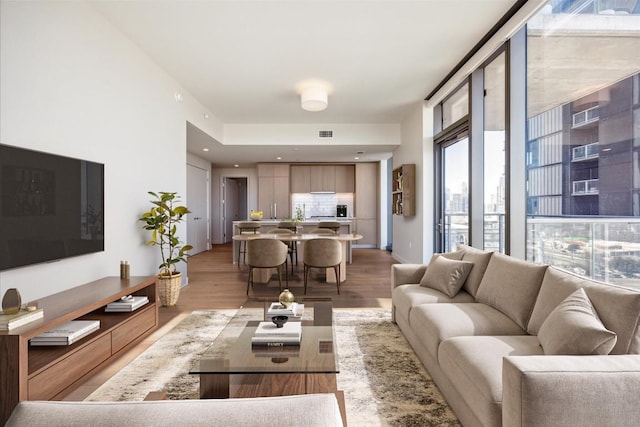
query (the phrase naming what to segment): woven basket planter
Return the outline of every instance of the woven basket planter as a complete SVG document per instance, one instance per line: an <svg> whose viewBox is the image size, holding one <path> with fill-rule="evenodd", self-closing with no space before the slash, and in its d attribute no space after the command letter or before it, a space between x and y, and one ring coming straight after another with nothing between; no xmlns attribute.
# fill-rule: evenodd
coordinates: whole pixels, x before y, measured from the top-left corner
<svg viewBox="0 0 640 427"><path fill-rule="evenodd" d="M162 306L174 306L177 302L179 297L181 286L181 273L177 273L170 277L162 276L158 276L158 287L159 299Z"/></svg>

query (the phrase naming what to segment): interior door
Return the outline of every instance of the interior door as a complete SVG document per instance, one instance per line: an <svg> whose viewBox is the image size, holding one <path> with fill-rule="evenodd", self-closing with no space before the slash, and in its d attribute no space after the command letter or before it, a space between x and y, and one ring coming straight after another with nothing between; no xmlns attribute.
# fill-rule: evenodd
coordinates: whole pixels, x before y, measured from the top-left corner
<svg viewBox="0 0 640 427"><path fill-rule="evenodd" d="M457 135L452 141L440 144L440 164L440 187L439 192L440 196L438 226L438 251L443 252L454 251L459 244L469 244L469 227L470 221L469 210L469 136L465 132Z"/></svg>
<svg viewBox="0 0 640 427"><path fill-rule="evenodd" d="M191 165L187 165L187 205L192 214L186 215L187 223L187 243L194 247L188 254L193 255L208 250L209 236L208 206L209 202L208 187L208 171Z"/></svg>

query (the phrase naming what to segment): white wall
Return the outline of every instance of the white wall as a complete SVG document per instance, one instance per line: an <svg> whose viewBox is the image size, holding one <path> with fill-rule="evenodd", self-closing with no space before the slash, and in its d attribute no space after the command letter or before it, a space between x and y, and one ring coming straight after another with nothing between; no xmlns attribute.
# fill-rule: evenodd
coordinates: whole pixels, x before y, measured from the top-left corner
<svg viewBox="0 0 640 427"><path fill-rule="evenodd" d="M157 250L143 245L149 236L141 228L138 215L149 208L147 191L175 191L186 195L186 121L201 122L202 107L171 78L88 5L80 2L23 2L3 0L0 6L0 139L2 143L105 163L105 251L55 262L0 272L0 293L11 287L18 288L25 302L106 276L118 276L120 259L130 260L132 275L148 276L156 273L160 258ZM200 125L212 132L221 132L217 119ZM184 101L180 104L173 98L176 91L183 93Z"/></svg>
<svg viewBox="0 0 640 427"><path fill-rule="evenodd" d="M430 200L425 200L423 177L425 173L432 173L432 163L424 163L424 133L423 124L425 113L423 103L419 103L413 108L411 114L402 122L402 141L401 146L393 151L393 167L395 168L401 165L414 163L416 167L415 187L416 201L416 216L408 217L393 215L393 248L392 255L394 259L404 263L422 263L424 259L425 245L431 246L431 242L425 242L423 234L423 216L425 212L425 206L429 209L431 205Z"/></svg>

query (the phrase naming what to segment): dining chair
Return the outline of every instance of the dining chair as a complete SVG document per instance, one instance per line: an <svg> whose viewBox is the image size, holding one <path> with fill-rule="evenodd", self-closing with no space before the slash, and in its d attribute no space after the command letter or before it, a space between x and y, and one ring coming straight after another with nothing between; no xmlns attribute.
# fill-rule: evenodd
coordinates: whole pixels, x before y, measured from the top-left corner
<svg viewBox="0 0 640 427"><path fill-rule="evenodd" d="M291 262L291 269L292 275L294 268L294 257L295 259L295 265L298 265L297 246L297 242L294 241L286 242L288 247L288 251ZM293 235L296 233L290 229L277 227L279 228L270 229L267 233L272 234L289 235Z"/></svg>
<svg viewBox="0 0 640 427"><path fill-rule="evenodd" d="M247 265L249 266L249 274L246 294L249 295L249 287L253 288L253 268L276 268L278 273L279 286L279 290L282 291L281 266L287 262L288 253L288 249L287 245L279 240L270 238L258 238L247 241L246 256ZM286 276L286 284L288 288L288 279Z"/></svg>
<svg viewBox="0 0 640 427"><path fill-rule="evenodd" d="M336 281L338 294L340 294L340 267L342 259L342 245L338 240L329 238L316 238L305 241L303 248L304 280L304 293L307 293L308 276L311 268L333 268L336 276Z"/></svg>
<svg viewBox="0 0 640 427"><path fill-rule="evenodd" d="M336 221L319 221L317 227L319 228L323 228L330 229L333 231L337 234L338 234L341 226L340 222Z"/></svg>
<svg viewBox="0 0 640 427"><path fill-rule="evenodd" d="M258 221L242 221L237 223L237 226L239 234L260 234L261 223ZM238 252L237 256L238 268L241 268L240 263L241 256L242 254L243 261L246 265L246 241L238 241Z"/></svg>
<svg viewBox="0 0 640 427"><path fill-rule="evenodd" d="M334 231L328 228L315 228L308 233L311 234L320 235L331 236L335 236L336 234Z"/></svg>

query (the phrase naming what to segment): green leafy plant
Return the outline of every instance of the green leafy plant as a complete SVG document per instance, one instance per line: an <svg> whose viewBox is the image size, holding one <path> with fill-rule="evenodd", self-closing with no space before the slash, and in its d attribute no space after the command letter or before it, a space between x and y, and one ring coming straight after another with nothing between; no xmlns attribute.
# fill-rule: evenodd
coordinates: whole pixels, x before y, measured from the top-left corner
<svg viewBox="0 0 640 427"><path fill-rule="evenodd" d="M146 245L155 246L159 246L162 258L162 264L159 265L160 272L159 276L171 276L177 273L176 265L180 262L186 262L187 251L192 249L191 245L181 243L177 235L177 224L183 221L183 217L190 212L187 207L179 204L181 198L174 192L163 192L157 193L149 191L149 194L156 198L150 202L154 205L149 211L142 214L139 220L145 223L143 228L152 232L151 238Z"/></svg>

